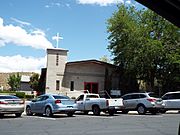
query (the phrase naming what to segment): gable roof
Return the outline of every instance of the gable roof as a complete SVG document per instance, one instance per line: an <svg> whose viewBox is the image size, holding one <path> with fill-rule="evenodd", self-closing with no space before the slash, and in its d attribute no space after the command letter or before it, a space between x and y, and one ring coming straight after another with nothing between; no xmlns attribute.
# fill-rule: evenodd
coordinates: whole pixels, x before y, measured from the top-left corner
<svg viewBox="0 0 180 135"><path fill-rule="evenodd" d="M79 61L69 62L68 61L66 65L71 65L84 64L92 63L93 64L97 64L103 66L115 67L119 67L118 66L105 62L93 59L91 60L85 60Z"/></svg>

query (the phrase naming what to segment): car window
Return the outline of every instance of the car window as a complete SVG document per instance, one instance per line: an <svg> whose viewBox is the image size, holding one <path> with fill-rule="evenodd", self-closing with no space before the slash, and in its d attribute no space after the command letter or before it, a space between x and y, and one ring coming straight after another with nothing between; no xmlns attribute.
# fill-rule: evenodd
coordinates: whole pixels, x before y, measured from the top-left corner
<svg viewBox="0 0 180 135"><path fill-rule="evenodd" d="M125 95L121 97L124 99L122 100L127 100L132 99L132 95Z"/></svg>
<svg viewBox="0 0 180 135"><path fill-rule="evenodd" d="M84 97L84 95L82 95L78 97L77 100L78 101L83 101Z"/></svg>
<svg viewBox="0 0 180 135"><path fill-rule="evenodd" d="M146 98L146 95L142 94L139 94L139 98Z"/></svg>
<svg viewBox="0 0 180 135"><path fill-rule="evenodd" d="M0 96L0 99L20 99L18 97L14 96Z"/></svg>
<svg viewBox="0 0 180 135"><path fill-rule="evenodd" d="M162 99L165 100L169 99L169 94L165 94L167 95L162 96Z"/></svg>
<svg viewBox="0 0 180 135"><path fill-rule="evenodd" d="M156 94L152 92L147 94L151 97L158 98L160 97Z"/></svg>
<svg viewBox="0 0 180 135"><path fill-rule="evenodd" d="M71 99L69 97L65 96L57 95L52 96L55 98L53 99Z"/></svg>
<svg viewBox="0 0 180 135"><path fill-rule="evenodd" d="M132 96L131 94L131 99L136 99L140 98L139 95L140 94L133 94Z"/></svg>
<svg viewBox="0 0 180 135"><path fill-rule="evenodd" d="M87 95L87 98L99 98L99 96L97 95Z"/></svg>

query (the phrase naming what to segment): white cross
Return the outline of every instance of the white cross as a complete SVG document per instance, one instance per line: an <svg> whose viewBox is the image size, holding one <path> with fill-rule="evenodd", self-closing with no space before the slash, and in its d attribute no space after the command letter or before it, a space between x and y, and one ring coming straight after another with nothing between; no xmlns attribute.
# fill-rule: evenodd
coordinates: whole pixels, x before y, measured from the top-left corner
<svg viewBox="0 0 180 135"><path fill-rule="evenodd" d="M60 34L58 32L57 35L52 37L53 40L56 40L56 48L58 48L59 39L60 40L64 38L58 35Z"/></svg>

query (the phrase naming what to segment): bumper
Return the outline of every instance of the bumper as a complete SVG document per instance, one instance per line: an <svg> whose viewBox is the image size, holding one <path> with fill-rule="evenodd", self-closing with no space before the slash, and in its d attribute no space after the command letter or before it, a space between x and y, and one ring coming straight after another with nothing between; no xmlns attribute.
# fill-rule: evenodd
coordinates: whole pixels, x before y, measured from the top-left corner
<svg viewBox="0 0 180 135"><path fill-rule="evenodd" d="M15 106L11 105L1 105L0 108L0 113L7 114L16 113L20 113L24 112L24 105Z"/></svg>
<svg viewBox="0 0 180 135"><path fill-rule="evenodd" d="M58 108L60 109L52 110L54 114L55 113L65 113L74 112L78 110L78 108Z"/></svg>

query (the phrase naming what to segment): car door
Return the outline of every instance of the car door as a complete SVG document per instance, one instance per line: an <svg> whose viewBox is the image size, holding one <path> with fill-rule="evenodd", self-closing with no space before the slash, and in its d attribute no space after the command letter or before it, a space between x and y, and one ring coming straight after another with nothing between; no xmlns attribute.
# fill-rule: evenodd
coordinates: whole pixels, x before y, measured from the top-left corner
<svg viewBox="0 0 180 135"><path fill-rule="evenodd" d="M132 95L127 95L123 97L121 98L123 98L123 102L125 109L132 109Z"/></svg>
<svg viewBox="0 0 180 135"><path fill-rule="evenodd" d="M167 94L162 97L163 101L165 104L165 108L168 109L173 109L175 107L174 102L175 102L173 93L168 93L170 94Z"/></svg>
<svg viewBox="0 0 180 135"><path fill-rule="evenodd" d="M42 96L37 97L36 99L32 100L31 107L32 112L37 113L38 111L38 106L39 102L42 98Z"/></svg>
<svg viewBox="0 0 180 135"><path fill-rule="evenodd" d="M78 110L84 110L84 95L80 95L77 99L76 101L78 108Z"/></svg>
<svg viewBox="0 0 180 135"><path fill-rule="evenodd" d="M180 109L180 93L173 93L172 96L171 102L173 110L174 109Z"/></svg>
<svg viewBox="0 0 180 135"><path fill-rule="evenodd" d="M44 97L43 95L37 103L36 101L36 108L38 113L44 113L44 108L47 102L48 97L49 98L46 94Z"/></svg>

